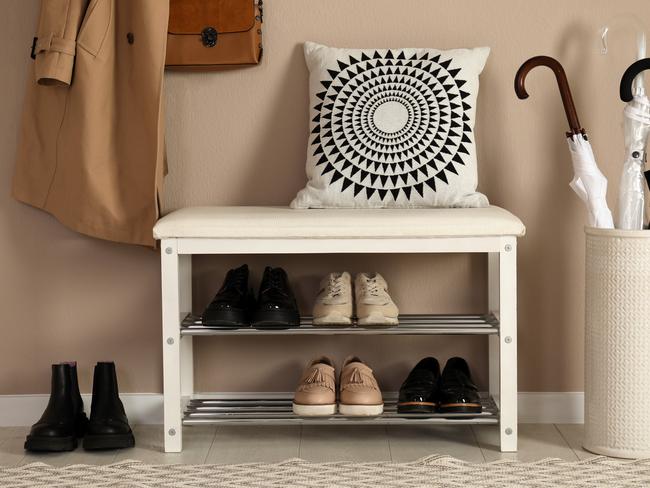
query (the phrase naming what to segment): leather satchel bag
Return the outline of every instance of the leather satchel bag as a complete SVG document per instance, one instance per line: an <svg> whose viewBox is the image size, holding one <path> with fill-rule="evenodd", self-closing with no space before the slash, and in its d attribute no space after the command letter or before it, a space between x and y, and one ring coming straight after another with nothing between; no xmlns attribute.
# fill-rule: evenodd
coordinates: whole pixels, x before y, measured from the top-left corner
<svg viewBox="0 0 650 488"><path fill-rule="evenodd" d="M207 71L239 67L258 64L261 59L263 50L262 45L263 0L170 0L170 13L167 40L166 68L174 70Z"/></svg>

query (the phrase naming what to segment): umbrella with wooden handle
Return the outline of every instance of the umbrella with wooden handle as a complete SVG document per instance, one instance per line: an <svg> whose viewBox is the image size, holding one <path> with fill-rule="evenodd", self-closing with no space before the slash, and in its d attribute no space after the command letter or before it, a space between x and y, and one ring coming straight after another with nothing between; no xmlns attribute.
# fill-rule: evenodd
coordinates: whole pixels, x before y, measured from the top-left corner
<svg viewBox="0 0 650 488"><path fill-rule="evenodd" d="M560 63L556 60L548 56L535 56L522 64L515 77L515 91L518 97L523 100L529 97L525 87L525 80L530 71L536 67L541 66L545 66L551 69L555 75L569 125L570 129L567 133L567 137L577 134L581 134L585 136L585 130L581 127L565 71Z"/></svg>
<svg viewBox="0 0 650 488"><path fill-rule="evenodd" d="M523 63L517 72L514 85L517 96L521 99L525 99L529 96L525 87L525 80L530 71L538 66L546 66L554 72L564 107L570 130L566 134L574 170L574 177L570 184L570 186L586 205L589 213L589 225L602 228L613 228L613 218L606 201L607 180L597 166L593 152L586 133L580 124L575 106L565 71L560 63L553 58L546 56L536 56Z"/></svg>

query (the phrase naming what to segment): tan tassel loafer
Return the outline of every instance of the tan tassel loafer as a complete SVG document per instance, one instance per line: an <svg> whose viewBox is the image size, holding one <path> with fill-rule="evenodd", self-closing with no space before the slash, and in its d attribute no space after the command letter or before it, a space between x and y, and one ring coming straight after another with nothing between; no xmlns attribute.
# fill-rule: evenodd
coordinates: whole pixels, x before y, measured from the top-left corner
<svg viewBox="0 0 650 488"><path fill-rule="evenodd" d="M328 358L324 356L310 362L303 374L294 395L293 406L293 411L296 415L305 417L312 416L328 416L336 413L336 388L335 369L332 361Z"/></svg>
<svg viewBox="0 0 650 488"><path fill-rule="evenodd" d="M377 416L383 414L383 400L381 392L371 369L357 357L349 357L344 361L341 372L340 381L339 411L341 415L352 416Z"/></svg>

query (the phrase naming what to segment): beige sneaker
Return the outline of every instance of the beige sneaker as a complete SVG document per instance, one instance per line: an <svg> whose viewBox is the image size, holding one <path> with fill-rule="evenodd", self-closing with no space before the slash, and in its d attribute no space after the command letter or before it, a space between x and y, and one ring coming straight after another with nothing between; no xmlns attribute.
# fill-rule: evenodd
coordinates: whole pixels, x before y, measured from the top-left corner
<svg viewBox="0 0 650 488"><path fill-rule="evenodd" d="M326 416L336 414L336 388L335 369L332 361L328 358L324 356L311 361L304 372L294 395L293 406L293 411L296 415L303 416Z"/></svg>
<svg viewBox="0 0 650 488"><path fill-rule="evenodd" d="M355 279L356 313L359 325L397 325L399 312L397 307L389 295L387 283L379 273L358 273Z"/></svg>
<svg viewBox="0 0 650 488"><path fill-rule="evenodd" d="M382 395L376 380L373 375L372 369L365 364L357 357L349 357L344 361L341 372L340 381L339 411L341 415L353 416L377 416L383 414L383 402Z"/></svg>
<svg viewBox="0 0 650 488"><path fill-rule="evenodd" d="M315 302L313 310L313 325L348 325L352 324L353 305L352 286L351 275L347 272L341 273L331 273L323 279L320 285L320 290Z"/></svg>

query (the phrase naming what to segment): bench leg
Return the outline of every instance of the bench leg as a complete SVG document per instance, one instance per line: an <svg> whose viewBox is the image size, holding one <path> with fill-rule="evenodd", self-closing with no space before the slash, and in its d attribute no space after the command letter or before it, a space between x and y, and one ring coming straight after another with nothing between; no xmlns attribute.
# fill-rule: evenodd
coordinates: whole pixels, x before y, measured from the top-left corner
<svg viewBox="0 0 650 488"><path fill-rule="evenodd" d="M497 253L490 253L488 259L489 301L490 310L499 318L500 324L499 334L489 338L489 392L496 400L500 410L500 447L502 452L512 452L517 451L517 312L516 238L503 238L502 250Z"/></svg>
<svg viewBox="0 0 650 488"><path fill-rule="evenodd" d="M180 344L181 394L184 398L191 397L194 393L194 375L193 336L182 336ZM181 320L192 311L192 259L191 255L179 255L179 274L180 314Z"/></svg>
<svg viewBox="0 0 650 488"><path fill-rule="evenodd" d="M182 448L182 394L190 394L193 388L192 355L192 341L181 341L180 330L180 321L182 316L191 310L191 256L177 254L177 239L166 239L161 242L161 259L163 346L164 428L164 452L180 452Z"/></svg>

